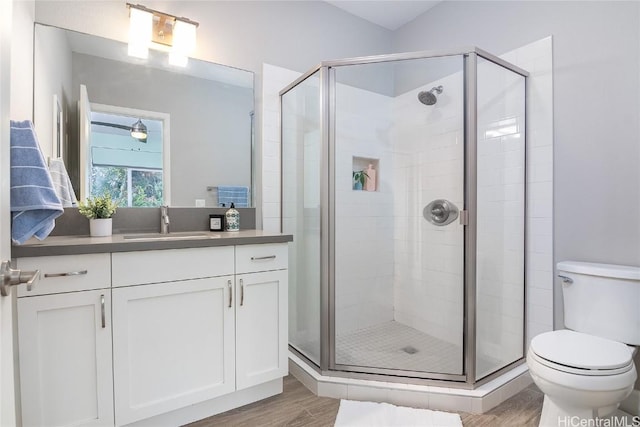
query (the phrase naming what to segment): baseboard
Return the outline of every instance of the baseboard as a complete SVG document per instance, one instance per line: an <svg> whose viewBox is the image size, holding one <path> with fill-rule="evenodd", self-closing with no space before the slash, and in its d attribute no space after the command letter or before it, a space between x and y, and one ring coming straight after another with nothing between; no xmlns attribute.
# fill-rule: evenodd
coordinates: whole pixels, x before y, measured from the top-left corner
<svg viewBox="0 0 640 427"><path fill-rule="evenodd" d="M280 378L253 387L238 391L213 399L176 410L129 424L126 426L145 427L173 427L190 423L196 421L242 406L276 395L282 393L283 387L283 380Z"/></svg>

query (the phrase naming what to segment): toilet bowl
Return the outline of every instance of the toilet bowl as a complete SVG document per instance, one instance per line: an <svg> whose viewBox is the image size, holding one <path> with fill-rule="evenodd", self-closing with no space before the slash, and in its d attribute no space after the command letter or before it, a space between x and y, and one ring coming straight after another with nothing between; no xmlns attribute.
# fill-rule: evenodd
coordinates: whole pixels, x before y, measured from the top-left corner
<svg viewBox="0 0 640 427"><path fill-rule="evenodd" d="M569 425L565 422L573 416L584 420L608 417L616 411L620 402L630 394L637 376L636 370L632 360L633 348L614 341L568 330L558 330L536 336L532 341L527 356L527 363L533 380L545 395L540 426L548 426Z"/></svg>
<svg viewBox="0 0 640 427"><path fill-rule="evenodd" d="M632 392L637 375L633 357L640 342L640 308L640 268L623 266L577 262L562 262L557 265L558 275L562 279L566 329L542 333L532 339L527 356L527 362L532 379L545 395L540 422L540 426L565 426L576 422L589 424L589 420L596 420L614 416L621 402Z"/></svg>

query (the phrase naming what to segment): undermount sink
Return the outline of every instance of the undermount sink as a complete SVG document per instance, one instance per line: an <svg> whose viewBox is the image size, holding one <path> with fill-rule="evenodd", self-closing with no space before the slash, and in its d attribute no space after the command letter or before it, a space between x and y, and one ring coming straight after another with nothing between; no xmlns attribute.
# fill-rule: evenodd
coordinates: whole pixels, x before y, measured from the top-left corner
<svg viewBox="0 0 640 427"><path fill-rule="evenodd" d="M213 234L204 232L200 233L196 232L197 233L181 233L159 234L143 234L127 235L123 236L123 240L182 240L205 239L212 239L222 237L218 234Z"/></svg>

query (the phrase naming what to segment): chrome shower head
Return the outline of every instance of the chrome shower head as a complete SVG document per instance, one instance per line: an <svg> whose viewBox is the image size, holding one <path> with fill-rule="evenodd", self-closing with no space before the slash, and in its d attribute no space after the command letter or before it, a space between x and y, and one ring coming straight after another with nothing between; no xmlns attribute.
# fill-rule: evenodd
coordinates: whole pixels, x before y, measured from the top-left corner
<svg viewBox="0 0 640 427"><path fill-rule="evenodd" d="M418 94L418 98L421 103L428 106L436 104L437 98L434 92L440 95L443 91L443 86L437 86L428 91L422 91Z"/></svg>

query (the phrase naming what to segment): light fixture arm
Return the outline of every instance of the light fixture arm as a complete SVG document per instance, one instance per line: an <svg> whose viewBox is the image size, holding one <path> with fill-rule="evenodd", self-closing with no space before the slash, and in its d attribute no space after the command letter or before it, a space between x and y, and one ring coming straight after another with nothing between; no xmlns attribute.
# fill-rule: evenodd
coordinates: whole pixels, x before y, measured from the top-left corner
<svg viewBox="0 0 640 427"><path fill-rule="evenodd" d="M126 3L130 17L128 55L142 59L147 59L150 45L157 44L170 47L169 64L186 68L189 56L195 50L196 40L196 31L199 23L184 17L180 17L155 10L139 4Z"/></svg>
<svg viewBox="0 0 640 427"><path fill-rule="evenodd" d="M184 22L193 25L197 28L200 24L185 17L180 17L170 14L163 12L158 11L139 4L126 3L127 8L135 8L152 14L155 16L167 18Z"/></svg>

